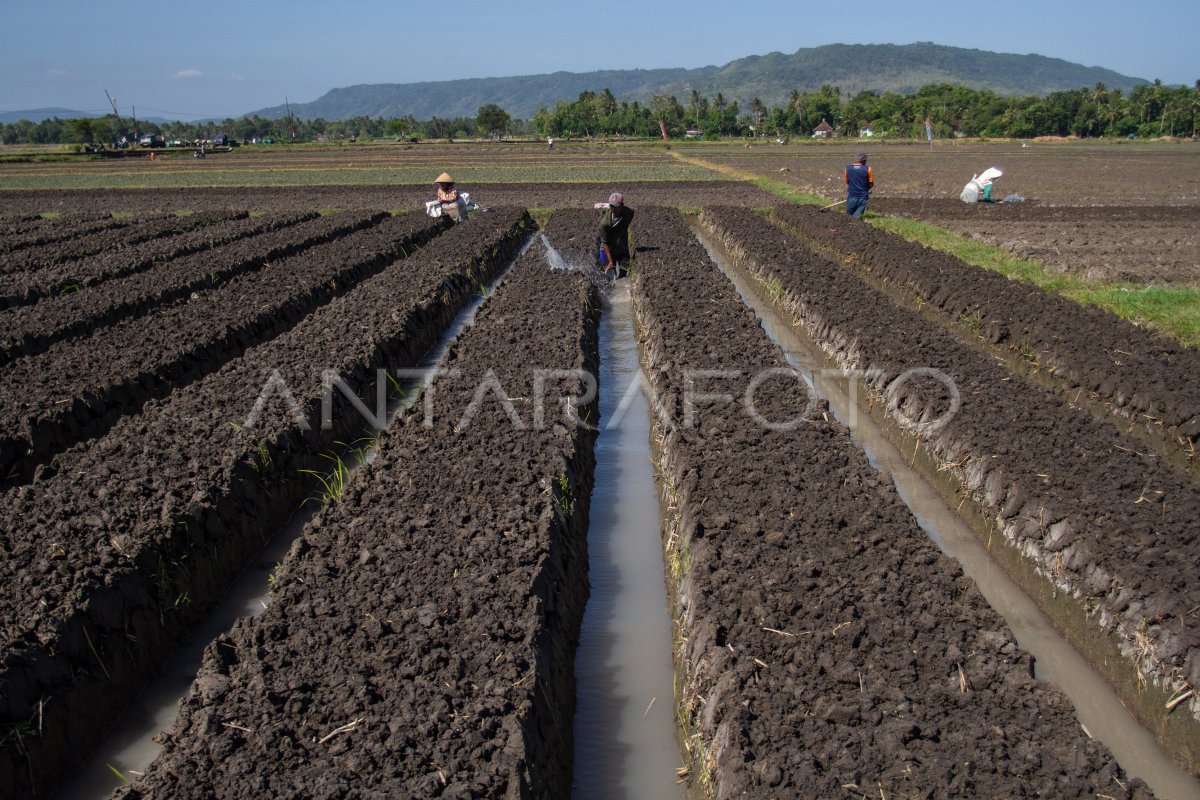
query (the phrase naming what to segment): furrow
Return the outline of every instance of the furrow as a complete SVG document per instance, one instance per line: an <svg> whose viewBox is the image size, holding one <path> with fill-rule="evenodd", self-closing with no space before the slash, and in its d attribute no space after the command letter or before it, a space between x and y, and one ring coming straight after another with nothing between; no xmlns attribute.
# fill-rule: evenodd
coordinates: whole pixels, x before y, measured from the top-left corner
<svg viewBox="0 0 1200 800"><path fill-rule="evenodd" d="M0 510L2 641L0 645L0 723L5 731L32 725L19 740L5 735L0 748L0 796L45 796L164 659L176 638L201 616L267 537L315 487L302 471L322 469L333 443L358 437L364 421L335 387L329 427L321 425L323 400L335 374L370 404L378 369L415 368L456 314L527 237L528 216L514 209L487 215L451 230L411 258L398 261L351 292L324 305L289 332L242 355L218 371L121 420L105 437L74 448L57 459L57 474L5 493Z"/></svg>
<svg viewBox="0 0 1200 800"><path fill-rule="evenodd" d="M1063 693L1032 678L1031 659L1021 652L1002 618L989 608L972 581L926 537L887 479L874 470L843 428L807 390L675 211L641 209L634 291L646 373L654 390L660 479L668 519L666 553L676 588L681 717L693 782L710 797L964 796L1149 797L1141 782L1127 782L1110 754L1081 730Z"/></svg>
<svg viewBox="0 0 1200 800"><path fill-rule="evenodd" d="M118 418L148 400L201 377L251 346L280 334L317 307L340 295L442 229L438 221L421 216L392 218L378 211L352 224L369 227L310 248L147 317L130 319L88 337L60 342L42 353L10 363L0 379L0 397L13 412L0 423L0 471L17 481L25 480L55 453L83 439L100 434Z"/></svg>
<svg viewBox="0 0 1200 800"><path fill-rule="evenodd" d="M873 412L954 506L965 509L997 559L1094 666L1114 683L1131 709L1176 757L1196 770L1200 762L1200 698L1167 707L1171 697L1200 685L1200 589L1195 585L1193 564L1200 563L1200 543L1195 522L1200 515L1200 489L1187 473L1142 450L1138 441L1005 368L941 327L898 305L836 264L810 252L760 216L743 209L707 209L703 219L836 366L857 371Z"/></svg>

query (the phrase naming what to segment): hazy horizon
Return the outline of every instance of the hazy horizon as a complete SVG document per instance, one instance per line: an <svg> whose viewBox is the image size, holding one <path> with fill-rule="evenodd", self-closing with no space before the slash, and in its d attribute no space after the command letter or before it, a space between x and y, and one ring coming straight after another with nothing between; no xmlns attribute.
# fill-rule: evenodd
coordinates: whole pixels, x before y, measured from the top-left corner
<svg viewBox="0 0 1200 800"><path fill-rule="evenodd" d="M501 7L466 7L448 16L441 6L406 7L370 0L342 9L303 0L195 10L187 7L155 7L142 11L115 11L71 0L46 10L23 4L6 11L6 25L0 33L8 80L0 85L0 111L58 108L97 114L109 112L106 89L124 114L136 106L139 118L195 119L235 117L285 102L310 103L332 89L364 84L406 83L618 69L698 68L748 57L834 44L910 44L917 41L1004 53L1034 54L1164 83L1191 85L1200 75L1192 39L1200 24L1200 3L1177 0L1150 0L1137 8L1107 0L1050 4L1020 0L985 7L869 2L839 7L769 0L733 14L728 4L705 0L648 4L616 0L604 4L511 2Z"/></svg>

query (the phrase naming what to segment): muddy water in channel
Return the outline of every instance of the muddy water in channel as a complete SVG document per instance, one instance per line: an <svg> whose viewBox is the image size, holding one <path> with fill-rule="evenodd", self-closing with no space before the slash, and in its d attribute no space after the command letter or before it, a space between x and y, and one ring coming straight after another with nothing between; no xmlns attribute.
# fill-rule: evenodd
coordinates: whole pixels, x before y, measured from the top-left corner
<svg viewBox="0 0 1200 800"><path fill-rule="evenodd" d="M1022 647L1035 658L1037 677L1061 688L1071 701L1086 732L1107 746L1127 774L1144 780L1161 800L1200 800L1200 781L1184 772L1158 746L1152 734L1140 725L1121 703L1113 689L1059 633L1030 598L996 565L972 530L945 503L940 494L915 471L866 413L859 413L850 396L848 380L823 367L814 345L791 326L759 292L755 279L737 267L722 246L697 228L698 238L724 273L731 279L744 302L755 311L771 339L784 350L788 360L827 401L838 421L850 428L853 441L863 449L872 465L893 480L899 494L924 530L943 552L959 561L965 573L975 581L992 608L1002 615Z"/></svg>
<svg viewBox="0 0 1200 800"><path fill-rule="evenodd" d="M576 656L577 705L575 717L574 800L675 800L687 796L684 786L676 783L676 770L682 766L674 720L672 632L664 574L661 533L662 518L651 457L648 404L643 391L627 279L610 286L600 329L600 430L596 444L596 474L590 509L588 544L590 594Z"/></svg>

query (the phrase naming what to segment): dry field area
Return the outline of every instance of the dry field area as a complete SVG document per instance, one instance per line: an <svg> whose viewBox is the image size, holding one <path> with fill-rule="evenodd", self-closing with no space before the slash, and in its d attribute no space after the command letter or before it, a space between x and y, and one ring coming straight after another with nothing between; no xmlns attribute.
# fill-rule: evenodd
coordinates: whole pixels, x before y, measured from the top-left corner
<svg viewBox="0 0 1200 800"><path fill-rule="evenodd" d="M812 146L755 145L748 150L709 150L701 146L686 152L736 173L767 178L835 202L843 196L841 169L859 149L866 151L877 180L870 207L879 213L921 220L1000 247L1019 258L1037 261L1052 270L1091 280L1163 285L1198 285L1200 274L1200 143L1096 143L1033 140L1029 142L904 144L850 141ZM963 204L956 198L971 177L994 165L1006 173L997 182L997 197L1019 193L1026 202L1006 205Z"/></svg>

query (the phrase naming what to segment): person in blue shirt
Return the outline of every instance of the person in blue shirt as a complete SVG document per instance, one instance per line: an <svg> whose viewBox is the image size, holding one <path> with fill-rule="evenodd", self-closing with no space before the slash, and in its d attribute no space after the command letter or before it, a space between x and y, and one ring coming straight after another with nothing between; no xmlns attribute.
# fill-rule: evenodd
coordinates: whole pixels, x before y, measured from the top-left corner
<svg viewBox="0 0 1200 800"><path fill-rule="evenodd" d="M845 179L847 187L846 213L856 219L860 219L868 204L870 192L873 187L874 181L871 167L866 164L867 160L867 153L859 151L856 155L853 163L845 167Z"/></svg>

